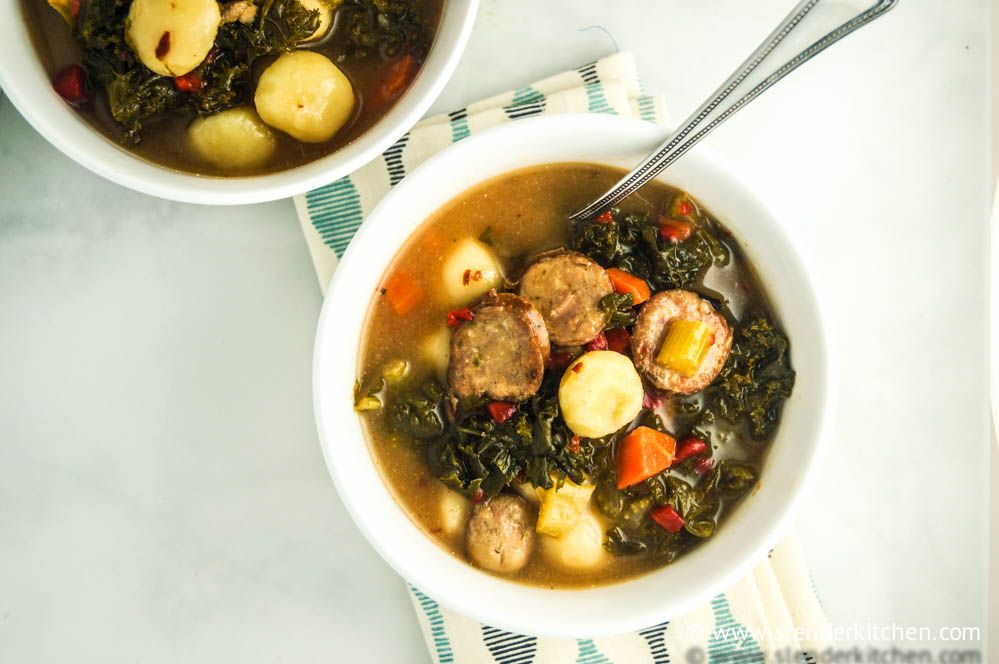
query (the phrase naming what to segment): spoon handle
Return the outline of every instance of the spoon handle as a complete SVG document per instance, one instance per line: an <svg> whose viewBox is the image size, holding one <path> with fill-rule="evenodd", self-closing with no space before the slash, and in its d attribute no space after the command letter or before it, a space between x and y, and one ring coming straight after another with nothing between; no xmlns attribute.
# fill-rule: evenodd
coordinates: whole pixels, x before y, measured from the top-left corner
<svg viewBox="0 0 999 664"><path fill-rule="evenodd" d="M773 31L722 85L675 131L647 158L598 199L570 215L571 220L586 219L602 212L633 193L674 162L711 131L791 72L842 38L886 13L897 4L897 0L801 0Z"/></svg>

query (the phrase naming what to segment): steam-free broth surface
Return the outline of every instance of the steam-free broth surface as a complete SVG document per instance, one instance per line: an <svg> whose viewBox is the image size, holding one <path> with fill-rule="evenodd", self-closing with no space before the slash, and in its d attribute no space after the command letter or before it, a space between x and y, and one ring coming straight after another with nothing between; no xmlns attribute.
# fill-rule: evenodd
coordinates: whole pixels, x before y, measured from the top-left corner
<svg viewBox="0 0 999 664"><path fill-rule="evenodd" d="M360 400L371 391L382 405L361 414L373 455L389 489L419 527L453 555L467 561L467 510L482 494L469 490L471 501L444 485L428 464L428 443L417 441L399 426L393 400L430 381L446 386L448 375L447 353L453 329L465 322L453 320L458 307L444 276L454 249L470 240L494 253L505 278L498 290L510 290L533 256L546 250L581 244L568 225L567 215L611 186L622 174L618 169L586 164L555 164L515 171L481 184L447 204L417 230L389 267L369 309L358 374ZM708 416L708 398L702 393L686 396L661 395L662 403L658 410L665 428L682 441L694 434L710 439L708 452L628 490L636 495L598 487L590 504L605 507L618 498L636 511L668 499L645 486L659 481L669 492L668 474L697 486L706 480L693 467L708 457L716 468L724 460L743 463L755 473L761 465L770 433L755 442L743 422L727 423L715 414ZM700 543L694 536L666 534L666 538L689 538L693 541L658 546L658 554L651 550L659 535L644 522L633 530L621 529L621 541L609 542L604 534L599 562L576 568L563 562L572 555L549 553L552 538L538 534L526 566L505 576L525 583L553 587L597 585L624 579L655 569ZM695 211L700 224L710 225L727 252L726 262L706 269L688 288L711 299L733 326L749 320L751 312L770 314L764 296L734 240L702 210ZM652 183L613 214L623 226L627 214L654 215L678 193L662 183ZM603 461L603 469L587 475L605 483L621 447L623 430L600 444L576 436L561 442ZM704 499L721 502L705 508L703 519L719 522L750 487L746 485L737 496ZM381 392L372 387L386 367L396 366L401 359L409 366L404 379L389 379ZM401 283L418 303L401 314L391 291ZM625 517L610 517L595 508L591 509L604 533L616 527ZM650 531L649 550L625 554L629 546ZM559 379L551 366L563 350L553 346L545 381ZM462 507L442 511L442 500ZM536 516L539 506L528 502L529 510ZM518 493L506 485L500 494ZM528 403L521 403L518 410L528 411Z"/></svg>

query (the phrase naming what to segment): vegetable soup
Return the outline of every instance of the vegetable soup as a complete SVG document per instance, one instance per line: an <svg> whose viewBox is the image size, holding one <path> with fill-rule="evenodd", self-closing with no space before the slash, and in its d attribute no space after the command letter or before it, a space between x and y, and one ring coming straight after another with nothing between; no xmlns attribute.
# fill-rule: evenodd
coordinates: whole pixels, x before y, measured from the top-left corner
<svg viewBox="0 0 999 664"><path fill-rule="evenodd" d="M617 181L623 172L606 166L567 162L523 169L485 182L451 201L416 231L391 264L370 304L354 396L375 460L394 497L428 536L454 555L493 574L545 587L588 586L626 579L663 566L711 538L737 503L757 485L764 457L794 383L787 344L751 266L730 233L688 194L655 182L597 218L570 225L568 215Z"/></svg>

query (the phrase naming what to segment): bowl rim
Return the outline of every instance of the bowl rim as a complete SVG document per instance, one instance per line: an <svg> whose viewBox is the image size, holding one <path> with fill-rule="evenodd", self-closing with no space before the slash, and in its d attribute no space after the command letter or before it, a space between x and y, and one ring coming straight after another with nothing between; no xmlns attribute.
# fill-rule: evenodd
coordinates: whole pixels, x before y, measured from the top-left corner
<svg viewBox="0 0 999 664"><path fill-rule="evenodd" d="M93 127L54 92L25 20L23 3L19 0L4 0L8 14L15 20L0 22L0 86L14 106L33 128L55 147L80 165L108 180L142 193L179 202L212 205L249 204L287 198L327 184L353 172L382 153L415 125L437 98L452 75L468 42L480 0L445 0L439 26L427 58L409 89L390 110L362 135L337 151L301 166L269 174L227 177L197 175L180 171L148 161L130 152Z"/></svg>
<svg viewBox="0 0 999 664"><path fill-rule="evenodd" d="M754 533L735 560L715 548L713 559L726 563L713 576L682 596L651 600L640 607L596 615L591 611L614 598L620 589L668 574L677 575L695 570L689 561L709 549L709 542L670 565L632 579L591 588L544 589L494 577L445 552L415 525L394 498L382 477L363 433L359 442L382 490L399 514L371 518L340 451L334 451L334 440L348 437L332 428L340 423L325 416L329 398L322 365L328 358L327 344L345 341L342 335L330 333L332 325L344 323L338 312L339 294L351 282L355 269L372 270L365 246L384 240L383 226L390 221L391 212L436 174L455 172L449 164L487 153L489 146L506 148L532 135L537 139L551 139L554 134L576 132L577 137L619 135L652 148L663 140L667 131L644 121L616 116L589 114L564 114L531 118L498 126L470 137L429 158L383 198L362 224L331 280L318 323L313 363L313 395L317 429L326 464L347 511L371 545L403 578L445 606L482 623L513 632L564 638L591 637L622 633L670 620L693 610L746 575L782 537L800 507L806 487L812 484L827 444L835 404L833 348L813 275L772 211L727 165L700 145L683 159L698 161L757 205L771 235L768 240L779 244L806 297L806 314L814 323L816 358L820 369L814 377L819 409L812 419L811 438L794 444L805 449L802 466L788 480L788 494L767 519L765 531ZM545 621L535 610L527 620L483 609L483 595L506 604L566 606L582 601L591 612L570 610L571 615ZM424 540L407 542L406 552L393 549L385 532L390 528L406 528L399 516ZM746 511L748 498L725 527L730 532ZM449 568L446 573L419 566L426 558ZM426 215L407 228L406 239L426 220ZM770 453L760 483L774 464ZM453 200L451 196L439 200L435 210ZM377 265L377 281L389 265ZM491 173L476 180L484 182L497 174ZM345 340L358 347L360 338ZM441 555L435 556L426 550L427 545ZM544 162L526 161L523 166ZM396 255L404 240L391 253Z"/></svg>

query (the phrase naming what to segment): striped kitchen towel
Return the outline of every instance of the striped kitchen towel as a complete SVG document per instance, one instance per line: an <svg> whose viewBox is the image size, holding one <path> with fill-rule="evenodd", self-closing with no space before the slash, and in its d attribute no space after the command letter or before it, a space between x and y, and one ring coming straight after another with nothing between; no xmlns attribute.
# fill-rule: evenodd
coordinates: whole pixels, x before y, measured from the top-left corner
<svg viewBox="0 0 999 664"><path fill-rule="evenodd" d="M632 664L676 662L765 662L784 654L782 661L813 662L829 645L829 626L820 607L797 542L790 537L781 542L750 575L697 610L682 617L629 634L597 639L541 639L528 635L513 634L472 621L445 608L418 589L410 587L412 600L433 661L438 663L553 664ZM666 107L661 97L644 95L631 53L618 53L581 67L467 106L451 113L424 119L379 157L351 175L294 199L321 288L325 291L341 255L368 212L407 173L431 155L473 133L503 123L534 115L567 112L591 112L621 114L666 125Z"/></svg>

